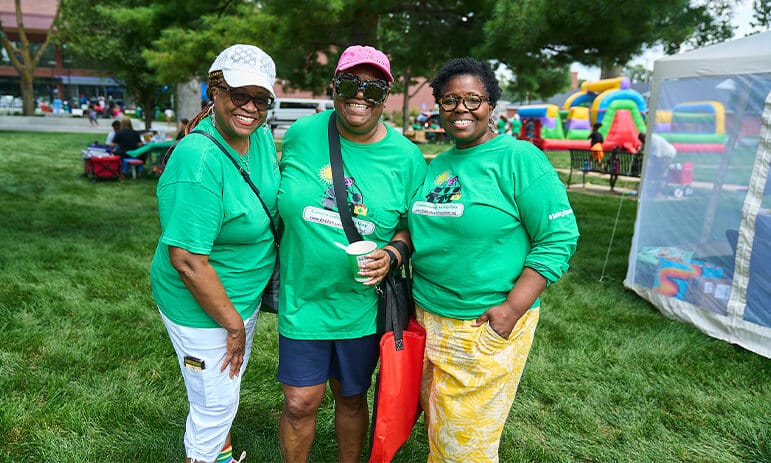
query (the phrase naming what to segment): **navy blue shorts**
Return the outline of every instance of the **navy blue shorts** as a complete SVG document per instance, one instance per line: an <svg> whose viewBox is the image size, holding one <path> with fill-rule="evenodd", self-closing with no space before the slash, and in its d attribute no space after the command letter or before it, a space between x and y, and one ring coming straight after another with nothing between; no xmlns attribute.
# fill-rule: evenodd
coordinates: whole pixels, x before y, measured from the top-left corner
<svg viewBox="0 0 771 463"><path fill-rule="evenodd" d="M326 383L331 376L342 383L342 394L347 397L365 393L371 385L371 379L379 357L379 343L376 334L360 338L341 340L296 340L279 335L279 361L277 378L282 384L298 387L306 387Z"/></svg>

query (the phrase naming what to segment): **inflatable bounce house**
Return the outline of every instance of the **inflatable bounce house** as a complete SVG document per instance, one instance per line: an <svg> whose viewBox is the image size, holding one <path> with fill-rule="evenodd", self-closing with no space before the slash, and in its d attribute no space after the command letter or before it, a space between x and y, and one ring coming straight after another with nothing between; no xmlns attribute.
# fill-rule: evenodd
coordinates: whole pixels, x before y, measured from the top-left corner
<svg viewBox="0 0 771 463"><path fill-rule="evenodd" d="M666 197L655 193L662 180L650 151L650 143L646 143L637 214L624 285L648 301L668 317L692 324L710 336L736 344L771 359L771 52L771 30L743 38L655 60L650 100L649 135L665 137L678 149L673 163L693 162L693 195L678 198Z"/></svg>
<svg viewBox="0 0 771 463"><path fill-rule="evenodd" d="M723 104L717 101L698 101L696 102L684 102L677 104L670 110L660 110L656 112L655 121L655 129L658 134L674 145L678 152L724 153L727 137L725 131L725 109Z"/></svg>
<svg viewBox="0 0 771 463"><path fill-rule="evenodd" d="M583 83L580 90L568 97L561 109L554 105L533 105L518 107L518 113L523 121L522 130L518 138L531 140L544 150L589 149L589 135L593 124L597 122L602 124L600 131L604 139L603 148L609 151L618 146L629 152L636 152L640 144L637 137L639 132L645 132L646 103L642 95L630 88L630 81L626 76ZM535 120L541 129L538 137L532 137L525 129L529 120Z"/></svg>

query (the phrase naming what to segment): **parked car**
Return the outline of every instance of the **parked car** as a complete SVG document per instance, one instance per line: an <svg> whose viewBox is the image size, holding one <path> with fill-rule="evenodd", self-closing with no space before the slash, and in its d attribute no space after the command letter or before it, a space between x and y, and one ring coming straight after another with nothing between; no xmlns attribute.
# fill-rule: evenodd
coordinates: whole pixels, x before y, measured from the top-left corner
<svg viewBox="0 0 771 463"><path fill-rule="evenodd" d="M281 126L287 127L300 118L304 116L314 114L334 107L333 100L327 99L284 98L277 98L274 104L268 115L268 119L271 130Z"/></svg>

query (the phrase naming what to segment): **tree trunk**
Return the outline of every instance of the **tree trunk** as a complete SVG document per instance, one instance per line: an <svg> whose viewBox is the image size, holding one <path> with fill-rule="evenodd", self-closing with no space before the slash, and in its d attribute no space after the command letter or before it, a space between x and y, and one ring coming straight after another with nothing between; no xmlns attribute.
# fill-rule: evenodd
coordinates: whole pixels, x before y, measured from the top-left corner
<svg viewBox="0 0 771 463"><path fill-rule="evenodd" d="M155 112L155 98L146 98L142 100L143 102L143 106L147 108L143 114L144 118L145 130L151 130Z"/></svg>
<svg viewBox="0 0 771 463"><path fill-rule="evenodd" d="M410 128L409 111L410 107L409 106L410 97L409 90L409 85L411 77L409 70L405 70L403 75L404 87L404 95L402 109L403 114L402 119L402 126L403 132L408 130Z"/></svg>
<svg viewBox="0 0 771 463"><path fill-rule="evenodd" d="M24 71L19 73L20 79L20 87L23 104L23 114L26 116L30 116L35 114L35 103L33 81L31 72Z"/></svg>
<svg viewBox="0 0 771 463"><path fill-rule="evenodd" d="M601 64L601 70L600 79L607 79L611 78L620 77L623 73L623 66Z"/></svg>
<svg viewBox="0 0 771 463"><path fill-rule="evenodd" d="M200 93L201 81L194 79L184 83L178 84L176 90L175 108L174 108L178 121L184 118L190 120L201 110L201 98Z"/></svg>

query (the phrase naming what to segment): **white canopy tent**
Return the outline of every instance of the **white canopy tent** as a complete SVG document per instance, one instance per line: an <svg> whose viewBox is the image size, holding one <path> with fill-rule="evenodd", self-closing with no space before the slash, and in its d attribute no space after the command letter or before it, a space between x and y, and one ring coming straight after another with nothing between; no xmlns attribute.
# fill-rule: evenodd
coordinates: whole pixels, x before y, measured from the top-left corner
<svg viewBox="0 0 771 463"><path fill-rule="evenodd" d="M689 322L709 335L741 346L771 359L771 183L769 179L769 164L771 160L771 35L769 31L655 61L647 127L648 132L635 228L625 285L653 304L666 316ZM655 135L668 139L677 149L677 156L662 167L662 158L656 156Z"/></svg>

